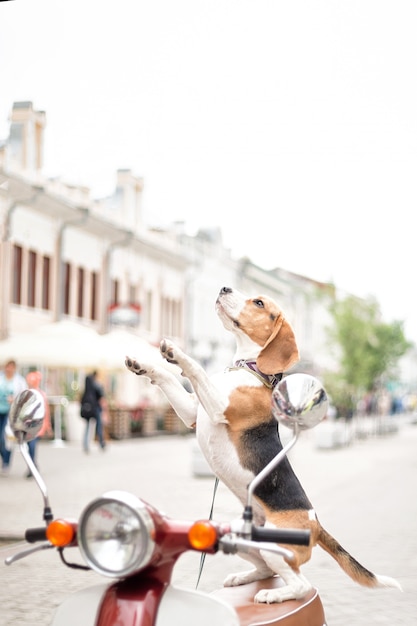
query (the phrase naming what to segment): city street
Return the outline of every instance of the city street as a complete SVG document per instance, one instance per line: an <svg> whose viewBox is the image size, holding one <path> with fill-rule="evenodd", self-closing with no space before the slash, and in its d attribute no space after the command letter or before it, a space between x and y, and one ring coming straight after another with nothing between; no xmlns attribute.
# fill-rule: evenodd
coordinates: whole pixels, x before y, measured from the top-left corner
<svg viewBox="0 0 417 626"><path fill-rule="evenodd" d="M416 494L417 472L417 425L410 424L406 418L394 418L402 421L398 432L354 441L350 446L322 451L315 446L316 432L305 432L290 456L291 462L314 506L321 523L362 564L376 573L397 578L404 592L392 589L371 590L360 587L344 574L334 560L317 546L311 560L302 571L319 590L326 613L328 626L415 625L417 618L417 501ZM89 455L83 454L80 444L69 443L61 447L43 441L38 448L38 461L49 492L51 506L55 517L68 516L77 517L90 500L111 489L123 489L137 494L173 518L194 519L208 516L211 506L214 481L212 477L194 477L193 472L195 457L194 436L164 436L110 442L105 452L94 447ZM55 608L70 592L104 580L98 574L67 569L53 550L43 551L6 567L3 558L18 550L10 543L0 548L0 601L2 626L44 626L49 625ZM25 528L42 525L42 497L33 480L24 478L26 470L22 459L16 449L9 477L0 476L0 537L15 540L23 535ZM208 556L198 589L210 591L220 586L227 573L248 567L239 557ZM173 579L177 585L195 587L201 557L191 552L180 559ZM241 506L224 487L220 485L216 498L214 518L226 521L241 515ZM80 562L78 549L67 551L68 559Z"/></svg>

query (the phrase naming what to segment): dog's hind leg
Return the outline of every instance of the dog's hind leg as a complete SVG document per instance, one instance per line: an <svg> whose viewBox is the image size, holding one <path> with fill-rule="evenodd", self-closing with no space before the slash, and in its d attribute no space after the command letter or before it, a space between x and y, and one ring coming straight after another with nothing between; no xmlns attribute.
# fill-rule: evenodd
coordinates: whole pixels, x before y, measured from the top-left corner
<svg viewBox="0 0 417 626"><path fill-rule="evenodd" d="M198 401L195 394L187 392L176 377L172 373L161 367L153 365L141 363L130 357L126 357L125 364L128 370L138 375L149 378L151 383L157 385L165 395L175 411L186 426L191 427L195 425L197 415Z"/></svg>
<svg viewBox="0 0 417 626"><path fill-rule="evenodd" d="M177 346L173 343L165 339L161 341L160 348L161 354L168 362L176 364L181 368L183 376L189 380L201 404L213 423L227 423L224 413L228 405L228 398L222 398L219 390L210 379L204 369L193 359L187 355Z"/></svg>

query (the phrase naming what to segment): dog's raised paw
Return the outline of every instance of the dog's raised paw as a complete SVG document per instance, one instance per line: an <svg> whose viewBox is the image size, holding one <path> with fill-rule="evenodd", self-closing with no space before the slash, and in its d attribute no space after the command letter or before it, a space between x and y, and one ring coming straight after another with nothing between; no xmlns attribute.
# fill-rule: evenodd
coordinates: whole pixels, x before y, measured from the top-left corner
<svg viewBox="0 0 417 626"><path fill-rule="evenodd" d="M160 344L160 351L162 356L170 363L174 364L178 364L177 360L175 358L174 346L170 343L167 340L163 339Z"/></svg>
<svg viewBox="0 0 417 626"><path fill-rule="evenodd" d="M128 370L129 370L137 375L145 375L148 373L146 369L137 362L136 360L129 357L126 357L125 362L125 364Z"/></svg>

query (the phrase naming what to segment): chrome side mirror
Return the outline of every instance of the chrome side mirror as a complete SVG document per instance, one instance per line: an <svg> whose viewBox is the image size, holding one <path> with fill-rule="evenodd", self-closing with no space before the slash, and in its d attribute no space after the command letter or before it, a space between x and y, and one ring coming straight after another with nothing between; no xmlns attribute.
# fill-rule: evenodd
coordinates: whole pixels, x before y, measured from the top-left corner
<svg viewBox="0 0 417 626"><path fill-rule="evenodd" d="M272 393L272 413L279 423L289 428L302 430L309 429L314 427L323 420L327 413L329 404L326 392L318 379L310 375L301 373L295 373L283 378L274 389Z"/></svg>
<svg viewBox="0 0 417 626"><path fill-rule="evenodd" d="M44 400L42 394L38 391L34 389L27 389L18 394L12 402L9 413L9 422L14 435L19 443L28 442L36 438L42 426L45 414Z"/></svg>
<svg viewBox="0 0 417 626"><path fill-rule="evenodd" d="M278 383L272 392L271 407L272 413L277 421L293 430L293 437L253 480L248 487L247 504L245 510L246 520L252 520L252 500L255 489L283 459L296 442L301 431L316 426L326 415L328 408L328 400L326 392L320 382L313 376L302 373L295 373L287 376Z"/></svg>
<svg viewBox="0 0 417 626"><path fill-rule="evenodd" d="M45 413L45 407L43 395L38 390L32 389L28 389L19 393L12 402L9 413L9 422L14 435L18 441L21 453L42 494L44 502L44 509L43 518L47 524L53 519L52 512L49 503L48 495L46 486L42 478L29 453L27 443L36 438L43 424Z"/></svg>

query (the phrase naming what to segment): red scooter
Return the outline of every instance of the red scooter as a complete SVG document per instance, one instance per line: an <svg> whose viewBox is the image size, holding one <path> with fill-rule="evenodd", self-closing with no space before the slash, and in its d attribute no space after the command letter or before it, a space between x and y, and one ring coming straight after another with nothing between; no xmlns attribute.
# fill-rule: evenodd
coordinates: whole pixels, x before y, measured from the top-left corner
<svg viewBox="0 0 417 626"><path fill-rule="evenodd" d="M10 412L10 423L22 454L43 495L45 526L26 530L26 541L37 544L6 559L7 566L39 550L56 548L63 562L70 567L91 569L114 581L84 589L68 597L59 607L53 619L52 626L167 626L258 626L262 624L286 626L325 626L324 612L317 590L313 589L306 597L277 604L254 603L253 598L259 590L283 584L279 576L242 586L223 588L210 594L176 587L171 583L173 569L181 554L190 550L211 554L221 551L226 554L243 554L255 549L269 550L291 560L292 552L279 544L309 545L309 531L258 527L253 524L252 499L255 488L280 462L295 443L301 430L315 426L327 413L327 396L317 380L310 376L296 374L288 376L276 387L273 411L277 419L293 428L294 435L284 448L249 485L247 502L241 519L221 523L210 520L184 521L171 519L140 498L123 491L108 492L88 504L77 522L53 517L45 484L28 453L27 442L34 438L42 425L44 410L43 397L35 390L25 390L13 402ZM86 564L73 563L66 554L77 546Z"/></svg>

